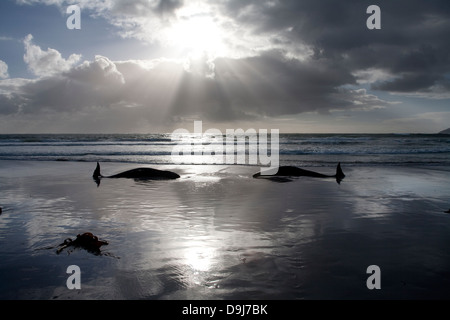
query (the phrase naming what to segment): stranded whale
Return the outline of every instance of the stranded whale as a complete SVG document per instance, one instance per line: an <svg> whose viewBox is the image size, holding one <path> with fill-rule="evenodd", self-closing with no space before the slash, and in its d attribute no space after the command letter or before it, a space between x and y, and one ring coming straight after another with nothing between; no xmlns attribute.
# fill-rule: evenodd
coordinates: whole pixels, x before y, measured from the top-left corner
<svg viewBox="0 0 450 320"><path fill-rule="evenodd" d="M344 179L345 175L341 168L341 167L339 162L336 169L336 175L327 175L308 170L302 169L297 167L289 166L280 166L277 173L274 175L261 175L261 173L257 173L252 176L255 178L267 178L275 181L284 182L291 181L286 178L278 178L281 177L295 177L304 176L320 178L335 178L338 184Z"/></svg>
<svg viewBox="0 0 450 320"><path fill-rule="evenodd" d="M150 168L138 168L130 170L117 174L110 176L102 176L100 170L100 165L97 161L97 166L93 174L93 179L100 185L100 178L130 178L138 180L167 180L181 178L178 174L170 171L166 171Z"/></svg>

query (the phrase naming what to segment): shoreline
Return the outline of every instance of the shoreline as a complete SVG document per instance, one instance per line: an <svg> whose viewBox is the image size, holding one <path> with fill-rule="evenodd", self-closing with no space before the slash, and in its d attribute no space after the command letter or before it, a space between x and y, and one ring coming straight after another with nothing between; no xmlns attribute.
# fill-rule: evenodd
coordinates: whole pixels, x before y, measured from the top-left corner
<svg viewBox="0 0 450 320"><path fill-rule="evenodd" d="M134 168L138 166L173 169L179 168L181 170L192 167L192 168L207 167L215 167L246 168L258 170L261 168L267 168L259 165L251 164L207 164L209 163L199 164L195 163L191 164L155 163L124 161L98 161L103 166L108 166L119 169L131 167ZM355 163L340 162L343 168L354 169L374 169L378 168L407 170L410 169L420 169L442 171L450 171L450 166L446 165L441 165L422 163L403 164L393 163L386 164L378 163L365 164L361 162ZM81 165L88 164L93 167L92 171L94 171L97 161L80 160L36 160L14 159L0 159L0 170L10 166L19 165L24 166L28 164L35 166L42 164L61 166L65 164ZM299 168L321 170L327 170L327 168L335 169L339 161L338 159L335 163L324 166L308 165L298 166Z"/></svg>

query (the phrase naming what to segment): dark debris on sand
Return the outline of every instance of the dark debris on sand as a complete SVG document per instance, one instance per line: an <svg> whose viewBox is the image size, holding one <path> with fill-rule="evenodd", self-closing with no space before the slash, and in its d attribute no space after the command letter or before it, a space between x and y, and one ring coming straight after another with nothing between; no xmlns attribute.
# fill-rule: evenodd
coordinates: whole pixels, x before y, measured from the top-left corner
<svg viewBox="0 0 450 320"><path fill-rule="evenodd" d="M81 248L86 250L91 253L96 254L101 254L100 247L104 245L108 245L108 241L99 240L98 237L89 232L86 232L82 234L78 234L75 240L68 238L62 243L58 245L57 254L61 253L65 249L70 247L77 248Z"/></svg>

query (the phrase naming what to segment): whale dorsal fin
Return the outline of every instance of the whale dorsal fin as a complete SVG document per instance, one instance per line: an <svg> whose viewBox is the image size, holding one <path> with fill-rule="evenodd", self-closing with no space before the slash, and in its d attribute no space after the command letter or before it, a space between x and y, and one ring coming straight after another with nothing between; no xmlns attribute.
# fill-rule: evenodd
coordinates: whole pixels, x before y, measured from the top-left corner
<svg viewBox="0 0 450 320"><path fill-rule="evenodd" d="M342 170L341 167L340 162L339 162L336 169L336 181L339 183L344 179L345 175Z"/></svg>
<svg viewBox="0 0 450 320"><path fill-rule="evenodd" d="M98 161L97 164L95 171L94 169L93 178L95 179L99 179L101 176L100 169L100 165Z"/></svg>

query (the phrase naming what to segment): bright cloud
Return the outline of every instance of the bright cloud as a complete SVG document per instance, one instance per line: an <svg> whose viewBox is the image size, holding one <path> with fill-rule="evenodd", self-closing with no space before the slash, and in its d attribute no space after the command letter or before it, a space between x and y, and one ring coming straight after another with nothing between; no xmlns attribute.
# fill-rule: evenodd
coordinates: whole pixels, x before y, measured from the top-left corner
<svg viewBox="0 0 450 320"><path fill-rule="evenodd" d="M0 60L0 78L3 79L7 78L9 77L8 70L8 66L4 61Z"/></svg>
<svg viewBox="0 0 450 320"><path fill-rule="evenodd" d="M29 69L37 76L47 76L59 73L68 70L81 59L81 55L75 54L70 55L68 59L64 59L58 51L54 49L49 48L45 51L38 46L32 43L33 36L30 34L25 37L24 42L25 49L24 60L27 64Z"/></svg>

